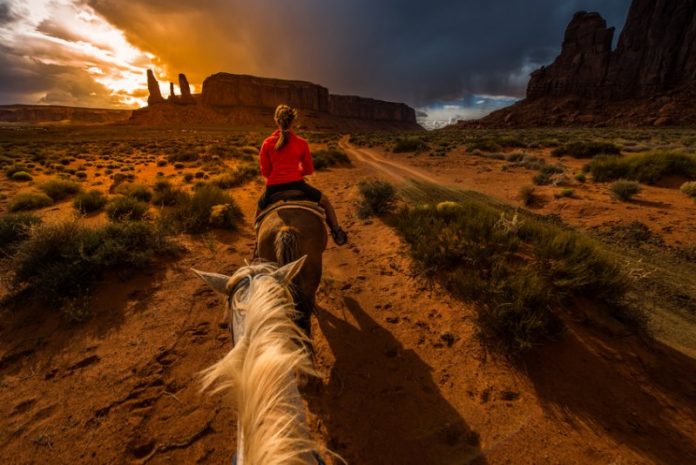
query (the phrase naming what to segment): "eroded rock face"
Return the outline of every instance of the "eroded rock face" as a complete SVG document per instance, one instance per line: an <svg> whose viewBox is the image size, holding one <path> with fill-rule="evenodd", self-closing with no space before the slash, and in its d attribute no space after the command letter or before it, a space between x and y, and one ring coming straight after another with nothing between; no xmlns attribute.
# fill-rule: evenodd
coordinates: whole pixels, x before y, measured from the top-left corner
<svg viewBox="0 0 696 465"><path fill-rule="evenodd" d="M527 92L528 98L538 98L544 96L562 96L570 94L581 96L598 97L603 93L602 88L610 61L612 40L615 28L607 28L606 21L597 13L580 12L575 14L566 31L561 53L551 65L540 69L532 73Z"/></svg>
<svg viewBox="0 0 696 465"><path fill-rule="evenodd" d="M613 28L607 28L606 23L598 13L581 12L576 14L567 29L561 53L550 66L542 68L532 73L526 96L531 99L553 96L574 96L613 101L617 100L650 97L696 81L696 0L633 0L627 20L615 51L611 50Z"/></svg>
<svg viewBox="0 0 696 465"><path fill-rule="evenodd" d="M201 95L192 95L185 75L179 74L180 96L175 96L172 83L168 103L178 105L166 105L172 110L166 114L174 120L179 119L194 123L197 119L203 124L219 122L233 122L237 124L260 124L272 122L273 111L277 105L284 103L303 110L305 124L320 127L324 123L339 127L344 124L353 127L368 127L370 122L376 122L380 128L419 129L414 109L402 103L387 102L363 97L331 95L325 87L308 82L265 78L227 73L218 73L206 78L203 83ZM146 112L138 111L134 119L143 124L148 123ZM153 120L167 119L167 115L151 114ZM158 88L150 97L149 102L160 101L157 96ZM187 109L184 113L173 110L176 106ZM356 120L367 122L366 126L355 125ZM148 71L148 84L152 73ZM184 108L184 103L191 105Z"/></svg>
<svg viewBox="0 0 696 465"><path fill-rule="evenodd" d="M165 101L161 94L158 83L151 69L147 69L147 82L149 94L148 100L148 104L163 103Z"/></svg>
<svg viewBox="0 0 696 465"><path fill-rule="evenodd" d="M169 100L171 101L175 99L176 97L174 87L174 85L171 81L170 83L170 93L168 99Z"/></svg>
<svg viewBox="0 0 696 465"><path fill-rule="evenodd" d="M194 100L192 96L189 83L186 77L183 73L178 74L180 92L181 94L180 99L182 103L193 103Z"/></svg>
<svg viewBox="0 0 696 465"><path fill-rule="evenodd" d="M626 23L615 50L611 50L613 31L597 13L580 12L574 16L566 31L561 53L552 64L532 73L526 99L512 106L493 113L477 123L486 126L579 125L610 125L643 126L683 125L696 123L696 0L633 0Z"/></svg>
<svg viewBox="0 0 696 465"><path fill-rule="evenodd" d="M328 110L329 93L327 89L321 86L307 82L264 78L226 73L218 73L204 79L202 90L202 102L207 105L221 107L239 106L262 107L275 107L282 103L298 108L324 112Z"/></svg>

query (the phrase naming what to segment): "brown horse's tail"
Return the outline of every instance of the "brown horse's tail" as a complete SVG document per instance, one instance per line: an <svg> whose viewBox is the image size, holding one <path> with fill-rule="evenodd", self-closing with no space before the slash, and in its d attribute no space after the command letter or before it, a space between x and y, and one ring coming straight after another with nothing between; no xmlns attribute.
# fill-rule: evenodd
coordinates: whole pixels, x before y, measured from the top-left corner
<svg viewBox="0 0 696 465"><path fill-rule="evenodd" d="M300 258L299 249L299 243L298 232L293 228L284 225L280 230L275 239L274 246L275 250L276 260L279 266L283 266Z"/></svg>

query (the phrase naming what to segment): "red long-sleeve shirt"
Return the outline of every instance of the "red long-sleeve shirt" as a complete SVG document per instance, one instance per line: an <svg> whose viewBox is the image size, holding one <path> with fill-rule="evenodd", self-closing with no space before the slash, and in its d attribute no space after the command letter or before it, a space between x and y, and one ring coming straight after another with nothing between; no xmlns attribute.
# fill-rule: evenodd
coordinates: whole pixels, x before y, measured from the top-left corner
<svg viewBox="0 0 696 465"><path fill-rule="evenodd" d="M266 178L266 185L274 185L281 184L303 180L304 176L312 174L314 171L313 163L308 144L306 140L296 135L291 131L287 131L287 140L284 146L278 151L275 150L275 145L280 135L280 131L278 129L264 141L260 150L259 157L261 174Z"/></svg>

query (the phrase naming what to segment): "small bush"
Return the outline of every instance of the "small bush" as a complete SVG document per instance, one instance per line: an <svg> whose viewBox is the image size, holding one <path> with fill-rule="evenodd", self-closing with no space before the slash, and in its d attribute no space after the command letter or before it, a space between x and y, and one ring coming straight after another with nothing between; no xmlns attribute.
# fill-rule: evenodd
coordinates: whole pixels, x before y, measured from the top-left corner
<svg viewBox="0 0 696 465"><path fill-rule="evenodd" d="M624 180L620 180L612 183L610 189L614 197L619 200L624 201L628 201L630 200L641 191L640 184L634 181Z"/></svg>
<svg viewBox="0 0 696 465"><path fill-rule="evenodd" d="M24 171L17 171L12 174L11 179L15 181L31 181L33 178L28 172Z"/></svg>
<svg viewBox="0 0 696 465"><path fill-rule="evenodd" d="M696 182L687 182L683 184L682 184L680 188L681 192L690 197L696 200Z"/></svg>
<svg viewBox="0 0 696 465"><path fill-rule="evenodd" d="M176 205L186 200L187 194L181 190L173 187L169 181L162 179L160 179L155 182L152 203L159 206L171 206Z"/></svg>
<svg viewBox="0 0 696 465"><path fill-rule="evenodd" d="M148 204L140 201L132 197L122 196L114 199L109 202L106 207L106 213L109 219L116 222L123 221L139 221L144 219L148 216L149 210Z"/></svg>
<svg viewBox="0 0 696 465"><path fill-rule="evenodd" d="M361 218L367 218L371 216L383 216L393 211L396 204L397 196L395 187L386 181L372 180L370 181L361 181L358 186L361 197L358 206L358 216Z"/></svg>
<svg viewBox="0 0 696 465"><path fill-rule="evenodd" d="M621 148L611 143L597 142L574 142L555 149L552 152L552 156L558 157L568 155L577 158L591 158L597 155L621 155Z"/></svg>
<svg viewBox="0 0 696 465"><path fill-rule="evenodd" d="M221 189L227 189L240 186L246 182L257 177L259 174L259 167L254 163L246 163L211 179L210 183L215 186Z"/></svg>
<svg viewBox="0 0 696 465"><path fill-rule="evenodd" d="M575 178L578 182L583 183L587 182L586 181L586 175L583 173L577 173L575 176Z"/></svg>
<svg viewBox="0 0 696 465"><path fill-rule="evenodd" d="M187 195L172 209L163 213L162 222L165 226L177 232L200 233L215 227L222 227L232 230L236 229L242 216L241 210L230 196L224 190L212 185L204 184L191 195Z"/></svg>
<svg viewBox="0 0 696 465"><path fill-rule="evenodd" d="M499 152L502 148L499 144L492 140L488 139L481 139L473 142L467 145L467 152L471 153L477 150L483 152Z"/></svg>
<svg viewBox="0 0 696 465"><path fill-rule="evenodd" d="M81 192L76 195L73 201L73 206L79 213L86 214L96 212L101 210L107 204L107 198L100 190L91 190L86 192Z"/></svg>
<svg viewBox="0 0 696 465"><path fill-rule="evenodd" d="M25 213L20 213L16 214L7 214L0 218L0 250L9 251L13 248L20 242L26 239L29 235L31 227L41 223L40 218L34 215Z"/></svg>
<svg viewBox="0 0 696 465"><path fill-rule="evenodd" d="M38 185L38 188L55 201L61 200L80 191L80 186L76 182L60 178L52 178Z"/></svg>
<svg viewBox="0 0 696 465"><path fill-rule="evenodd" d="M427 145L422 139L415 137L410 137L406 138L402 138L397 140L393 148L393 153L419 152L429 149Z"/></svg>
<svg viewBox="0 0 696 465"><path fill-rule="evenodd" d="M439 281L454 295L466 300L479 302L477 324L482 336L513 355L519 354L546 340L557 336L561 326L555 312L574 298L591 299L614 316L628 322L641 322L639 316L626 313L619 303L626 290L626 279L615 262L592 241L574 231L567 231L530 217L523 217L477 200L444 201L436 205L420 205L403 208L395 217L396 227L410 246L413 259L426 275Z"/></svg>
<svg viewBox="0 0 696 465"><path fill-rule="evenodd" d="M686 154L678 152L654 152L645 154L635 155L620 158L599 156L590 163L590 170L596 182L604 182L619 179L626 179L648 184L655 184L665 177L670 176L681 176L691 180L696 179L696 156Z"/></svg>
<svg viewBox="0 0 696 465"><path fill-rule="evenodd" d="M335 166L347 166L351 164L350 159L344 151L335 149L330 149L326 150L318 150L313 153L313 159L315 170L323 170Z"/></svg>
<svg viewBox="0 0 696 465"><path fill-rule="evenodd" d="M535 186L523 186L519 192L519 197L522 202L525 206L529 207L537 203L538 199L535 193Z"/></svg>
<svg viewBox="0 0 696 465"><path fill-rule="evenodd" d="M42 192L22 192L24 193L19 193L9 202L9 210L12 212L23 211L37 209L49 206L53 204L53 200L49 196Z"/></svg>
<svg viewBox="0 0 696 465"><path fill-rule="evenodd" d="M195 152L191 151L183 151L175 153L169 154L167 157L168 161L172 163L179 162L190 162L195 161L199 159L199 155ZM165 166L163 165L157 165L160 166Z"/></svg>
<svg viewBox="0 0 696 465"><path fill-rule="evenodd" d="M117 193L125 196L130 197L142 202L148 202L152 199L153 195L152 191L146 186L142 184L132 183L123 183L118 186L115 191Z"/></svg>
<svg viewBox="0 0 696 465"><path fill-rule="evenodd" d="M547 185L551 183L553 175L563 173L564 171L563 167L552 165L543 165L539 170L538 174L533 178L534 184L539 185Z"/></svg>
<svg viewBox="0 0 696 465"><path fill-rule="evenodd" d="M575 193L574 189L570 188L565 188L555 194L556 199L557 198L571 198L575 197Z"/></svg>
<svg viewBox="0 0 696 465"><path fill-rule="evenodd" d="M5 170L6 176L11 179L12 179L13 175L19 172L28 172L28 168L24 165L20 164L13 164L6 168Z"/></svg>
<svg viewBox="0 0 696 465"><path fill-rule="evenodd" d="M33 290L40 290L40 296L52 301L83 294L104 271L119 267L132 268L141 268L163 255L172 254L176 250L155 226L140 222L128 222L108 225L95 229L80 225L76 222L49 224L34 228L31 235L18 249L13 259L15 272L14 281L16 285L22 284Z"/></svg>

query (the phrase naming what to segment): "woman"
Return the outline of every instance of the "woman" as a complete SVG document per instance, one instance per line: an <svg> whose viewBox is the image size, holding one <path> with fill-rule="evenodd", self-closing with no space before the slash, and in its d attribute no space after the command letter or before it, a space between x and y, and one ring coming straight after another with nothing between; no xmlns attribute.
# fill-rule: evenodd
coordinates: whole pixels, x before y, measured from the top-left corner
<svg viewBox="0 0 696 465"><path fill-rule="evenodd" d="M266 189L258 203L259 212L269 205L271 196L279 192L291 190L303 192L309 200L319 203L325 211L327 221L334 241L338 246L347 243L347 234L340 226L334 209L328 199L318 190L304 181L304 176L311 175L314 171L313 163L308 144L306 140L295 135L291 129L297 114L296 110L286 105L279 105L275 112L275 119L278 129L264 141L259 154L261 174L266 178Z"/></svg>

